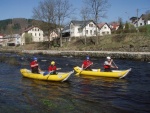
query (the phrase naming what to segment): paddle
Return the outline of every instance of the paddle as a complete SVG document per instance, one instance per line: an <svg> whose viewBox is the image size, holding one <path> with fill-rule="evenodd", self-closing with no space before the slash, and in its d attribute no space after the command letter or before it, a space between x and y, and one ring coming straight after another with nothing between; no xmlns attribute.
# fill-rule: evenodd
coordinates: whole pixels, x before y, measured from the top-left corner
<svg viewBox="0 0 150 113"><path fill-rule="evenodd" d="M113 64L114 64L117 69L118 67L113 60Z"/></svg>
<svg viewBox="0 0 150 113"><path fill-rule="evenodd" d="M47 71L43 73L44 77L46 75L49 75L54 72L54 70L52 71ZM62 68L58 68L55 70L60 70Z"/></svg>
<svg viewBox="0 0 150 113"><path fill-rule="evenodd" d="M94 63L92 61L90 64L78 73L75 74L78 76L79 76L82 71L86 69Z"/></svg>
<svg viewBox="0 0 150 113"><path fill-rule="evenodd" d="M44 77L46 75L49 75L53 72L55 71L47 71L43 73Z"/></svg>

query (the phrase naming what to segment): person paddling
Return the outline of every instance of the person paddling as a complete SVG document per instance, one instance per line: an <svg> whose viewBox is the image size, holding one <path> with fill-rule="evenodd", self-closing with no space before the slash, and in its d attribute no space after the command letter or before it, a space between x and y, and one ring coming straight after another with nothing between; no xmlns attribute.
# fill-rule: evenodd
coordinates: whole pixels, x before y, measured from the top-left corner
<svg viewBox="0 0 150 113"><path fill-rule="evenodd" d="M92 64L93 66L93 62L90 61L90 57L88 56L85 58L87 59L83 61L82 66L81 65L82 70L88 70L92 71L91 66Z"/></svg>
<svg viewBox="0 0 150 113"><path fill-rule="evenodd" d="M112 68L119 68L116 66L112 65L113 61L114 60L110 58L112 57L107 56L109 57L106 57L106 61L104 63L104 71L107 72L112 72Z"/></svg>
<svg viewBox="0 0 150 113"><path fill-rule="evenodd" d="M34 57L32 62L30 64L31 69L32 73L40 73L41 69L39 67L39 63L38 65L37 59L38 58Z"/></svg>
<svg viewBox="0 0 150 113"><path fill-rule="evenodd" d="M57 68L54 61L52 61L50 66L48 68L48 72L49 70L50 74L57 74L56 70L60 70L62 68Z"/></svg>

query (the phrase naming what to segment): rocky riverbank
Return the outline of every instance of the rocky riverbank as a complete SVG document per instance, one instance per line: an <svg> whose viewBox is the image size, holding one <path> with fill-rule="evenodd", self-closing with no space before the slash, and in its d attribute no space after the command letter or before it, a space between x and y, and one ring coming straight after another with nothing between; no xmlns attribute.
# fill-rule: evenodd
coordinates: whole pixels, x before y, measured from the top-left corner
<svg viewBox="0 0 150 113"><path fill-rule="evenodd" d="M101 57L103 58L107 56L111 56L112 58L127 59L139 60L144 61L150 61L150 52L119 52L115 51L117 52L112 51L114 52L110 51L59 51L43 50L22 50L24 51L20 51L23 53L34 54L43 54L55 56L84 56L88 55L92 57Z"/></svg>
<svg viewBox="0 0 150 113"><path fill-rule="evenodd" d="M65 51L49 50L7 50L3 51L5 50L0 50L1 54L3 52L11 52L19 54L41 54L45 55L58 56L73 56L77 57L89 55L91 57L98 57L105 58L107 56L111 56L112 58L123 59L137 60L144 61L150 61L150 52L128 52L112 51Z"/></svg>

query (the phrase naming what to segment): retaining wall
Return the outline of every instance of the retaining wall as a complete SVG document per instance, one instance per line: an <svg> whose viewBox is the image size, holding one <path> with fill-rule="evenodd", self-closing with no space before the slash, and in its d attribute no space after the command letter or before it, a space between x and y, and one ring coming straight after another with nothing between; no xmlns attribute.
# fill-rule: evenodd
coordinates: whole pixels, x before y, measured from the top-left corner
<svg viewBox="0 0 150 113"><path fill-rule="evenodd" d="M43 50L23 50L22 53L35 54L45 54L54 56L58 55L61 56L84 56L89 55L91 57L102 57L111 56L112 58L127 59L131 59L145 61L150 61L150 52L116 52L112 51L114 52L110 51L59 51Z"/></svg>

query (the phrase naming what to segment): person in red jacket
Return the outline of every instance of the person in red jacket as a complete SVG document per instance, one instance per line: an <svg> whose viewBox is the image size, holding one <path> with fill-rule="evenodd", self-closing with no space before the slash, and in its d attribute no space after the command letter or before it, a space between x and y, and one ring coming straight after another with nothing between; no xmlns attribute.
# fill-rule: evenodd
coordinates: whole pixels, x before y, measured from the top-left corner
<svg viewBox="0 0 150 113"><path fill-rule="evenodd" d="M108 57L105 58L107 59L104 63L104 71L107 72L111 72L112 71L111 68L119 68L117 66L113 66L112 63L113 63L113 59L110 59L112 58L108 56Z"/></svg>
<svg viewBox="0 0 150 113"><path fill-rule="evenodd" d="M32 73L39 73L40 72L39 65L37 61L37 59L38 58L34 57L32 62L30 64L31 69Z"/></svg>
<svg viewBox="0 0 150 113"><path fill-rule="evenodd" d="M56 72L57 68L54 61L52 61L50 66L49 66L48 70L50 73L51 74L58 74Z"/></svg>
<svg viewBox="0 0 150 113"><path fill-rule="evenodd" d="M81 65L82 70L90 70L91 72L91 65L93 65L93 62L90 61L90 57L88 56L87 55L86 60L83 61L82 66Z"/></svg>

